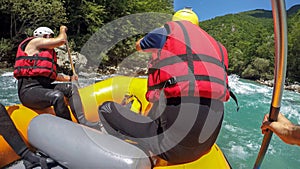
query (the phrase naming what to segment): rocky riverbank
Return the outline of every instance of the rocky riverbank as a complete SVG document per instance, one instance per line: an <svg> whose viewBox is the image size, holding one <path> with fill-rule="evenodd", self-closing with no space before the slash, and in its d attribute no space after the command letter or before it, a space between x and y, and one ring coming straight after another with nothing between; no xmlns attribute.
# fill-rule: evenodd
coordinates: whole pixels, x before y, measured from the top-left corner
<svg viewBox="0 0 300 169"><path fill-rule="evenodd" d="M139 63L135 63L136 61L127 60L127 62L123 62L120 66L116 67L112 66L108 66L103 69L94 68L90 67L91 68L86 68L87 62L87 58L83 55L77 52L71 52L71 56L74 64L75 64L76 70L80 76L82 76L86 78L95 77L93 78L101 77L104 75L110 75L114 74L130 76L146 76L147 74L147 61L142 59ZM67 51L64 47L55 48L58 55L58 59L59 71L65 74L72 74L69 58ZM300 83L295 83L291 84L285 84L284 89L300 93ZM0 74L4 71L13 71L13 68L9 66L10 65L6 62L1 61L3 62L0 62ZM257 80L258 83L272 87L273 87L274 83L274 80Z"/></svg>
<svg viewBox="0 0 300 169"><path fill-rule="evenodd" d="M284 87L285 90L288 90L300 93L300 84L298 83L295 83L291 84L285 84ZM269 87L273 87L274 85L274 80L257 80L258 83L269 86Z"/></svg>

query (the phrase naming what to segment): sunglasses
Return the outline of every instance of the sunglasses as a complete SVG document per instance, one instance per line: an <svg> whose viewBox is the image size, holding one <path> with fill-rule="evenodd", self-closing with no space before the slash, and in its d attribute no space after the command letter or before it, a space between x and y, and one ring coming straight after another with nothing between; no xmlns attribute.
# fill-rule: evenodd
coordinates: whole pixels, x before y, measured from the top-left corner
<svg viewBox="0 0 300 169"><path fill-rule="evenodd" d="M54 36L54 34L47 34L42 37L44 38L53 38Z"/></svg>

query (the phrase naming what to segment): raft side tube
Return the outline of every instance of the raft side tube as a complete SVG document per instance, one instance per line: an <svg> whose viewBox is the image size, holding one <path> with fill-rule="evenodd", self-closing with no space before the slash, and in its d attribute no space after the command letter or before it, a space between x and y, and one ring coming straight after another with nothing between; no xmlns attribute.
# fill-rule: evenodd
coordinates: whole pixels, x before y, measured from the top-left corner
<svg viewBox="0 0 300 169"><path fill-rule="evenodd" d="M126 169L151 169L151 164L149 158L142 150L122 140L115 137L73 122L48 114L43 114L34 118L30 123L28 129L28 138L30 143L39 150L48 155L62 165L68 168L76 169L89 168L103 168Z"/></svg>

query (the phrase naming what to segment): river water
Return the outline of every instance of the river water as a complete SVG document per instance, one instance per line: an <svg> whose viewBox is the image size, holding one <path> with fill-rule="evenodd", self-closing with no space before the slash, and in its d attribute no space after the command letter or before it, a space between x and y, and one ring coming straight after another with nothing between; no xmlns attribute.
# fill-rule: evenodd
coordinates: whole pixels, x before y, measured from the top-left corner
<svg viewBox="0 0 300 169"><path fill-rule="evenodd" d="M225 104L225 116L221 131L217 141L217 143L234 169L240 169L253 168L263 137L260 128L264 114L269 112L273 88L261 85L257 83L239 78L236 76L230 76L229 81L232 91L236 94L241 109L237 112L235 103L232 99ZM267 169L297 169L300 165L300 147L284 144L275 134L273 136L261 167ZM19 103L17 94L16 81L13 77L11 72L5 72L0 75L0 102L5 105L11 105ZM288 91L284 91L283 96L281 110L292 122L300 124L300 94L295 92ZM79 81L87 85L95 80L85 80L83 81Z"/></svg>

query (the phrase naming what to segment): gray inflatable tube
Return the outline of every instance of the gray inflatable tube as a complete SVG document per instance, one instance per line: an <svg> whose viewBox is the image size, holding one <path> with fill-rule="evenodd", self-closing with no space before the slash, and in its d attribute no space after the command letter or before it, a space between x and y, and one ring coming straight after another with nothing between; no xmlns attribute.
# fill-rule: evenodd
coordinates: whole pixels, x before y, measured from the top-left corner
<svg viewBox="0 0 300 169"><path fill-rule="evenodd" d="M112 136L73 122L48 114L43 114L35 117L30 123L28 130L28 138L30 143L37 149L42 151L62 165L71 169L113 169L150 169L151 165L150 161L146 154L143 151L132 145Z"/></svg>

